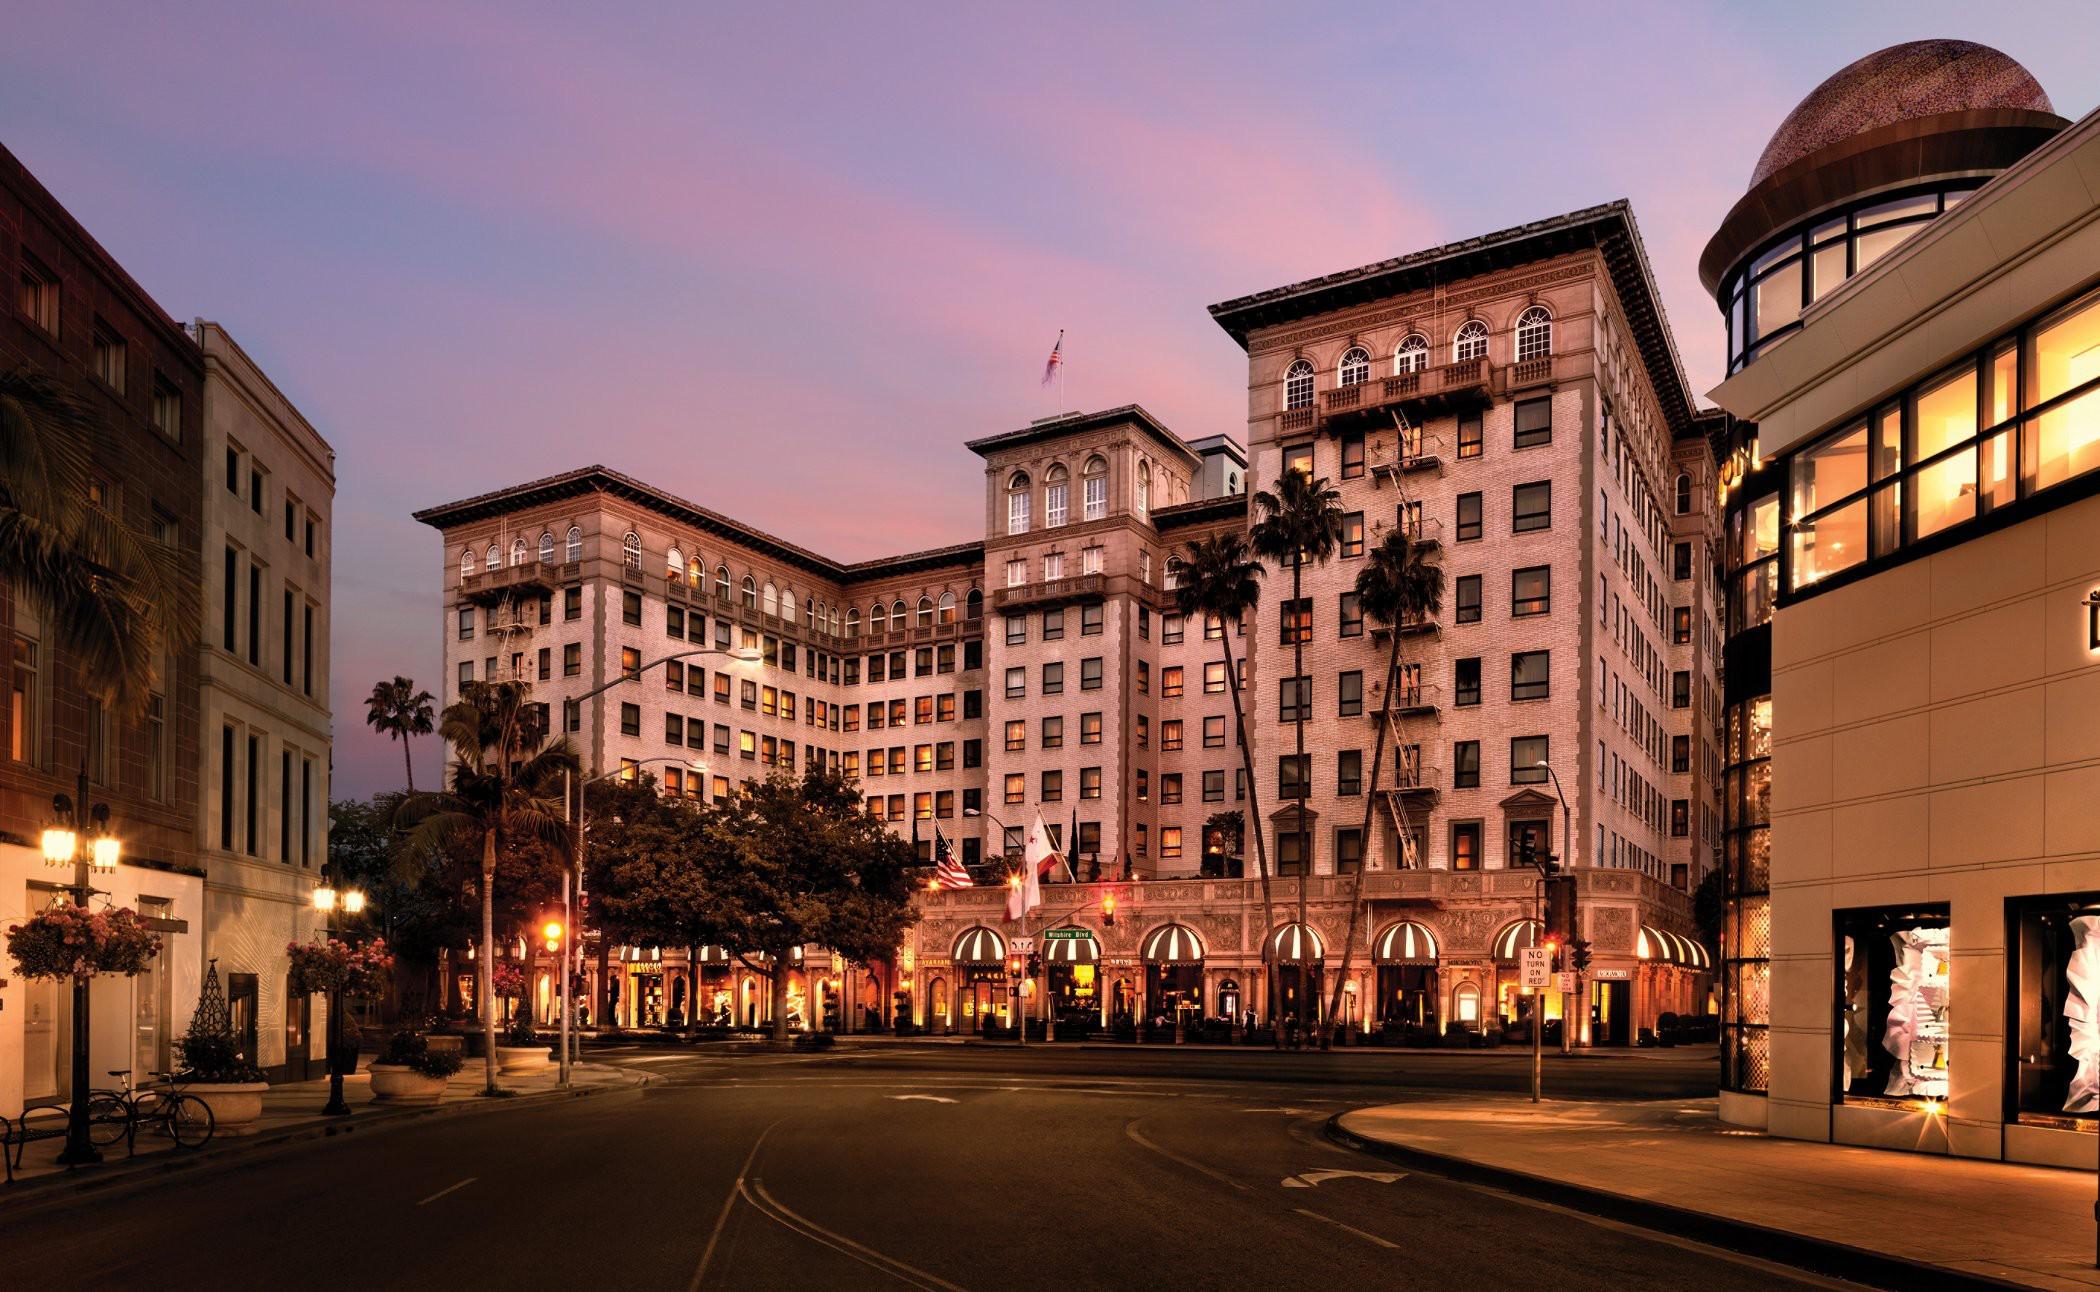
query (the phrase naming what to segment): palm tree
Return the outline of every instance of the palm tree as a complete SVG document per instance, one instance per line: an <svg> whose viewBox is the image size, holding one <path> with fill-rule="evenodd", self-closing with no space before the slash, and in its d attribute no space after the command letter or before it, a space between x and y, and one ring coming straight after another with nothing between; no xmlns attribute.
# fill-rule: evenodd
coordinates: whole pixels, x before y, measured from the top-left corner
<svg viewBox="0 0 2100 1292"><path fill-rule="evenodd" d="M1245 536L1227 531L1210 538L1192 540L1177 558L1175 602L1184 619L1206 624L1214 618L1220 626L1220 647L1234 714L1236 740L1240 751L1261 889L1265 930L1273 923L1273 902L1265 838L1260 827L1257 786L1246 729L1239 673L1234 663L1231 642L1236 629L1258 604L1263 566L1253 557ZM1242 826L1242 848L1247 830Z"/></svg>
<svg viewBox="0 0 2100 1292"><path fill-rule="evenodd" d="M427 735L433 731L433 714L434 698L427 690L417 690L412 679L397 674L392 680L375 683L367 700L366 724L376 731L402 742L404 755L407 794L414 795L411 737Z"/></svg>
<svg viewBox="0 0 2100 1292"><path fill-rule="evenodd" d="M1342 518L1339 493L1323 478L1312 477L1308 471L1286 469L1273 490L1257 492L1253 501L1259 517L1250 534L1255 551L1267 560L1290 563L1293 607L1286 609L1284 623L1304 597L1302 577L1305 564L1325 562L1338 547ZM1298 923L1304 924L1312 868L1309 820L1302 796L1296 806L1299 843ZM1301 772L1300 795L1308 794L1310 787L1304 783L1306 696L1302 691L1295 695L1295 763ZM1294 662L1294 687L1304 687L1304 646L1310 630L1291 632ZM1296 967L1302 995L1304 965Z"/></svg>
<svg viewBox="0 0 2100 1292"><path fill-rule="evenodd" d="M189 645L195 620L195 554L136 531L116 511L105 509L101 483L96 480L90 445L115 441L115 434L59 384L25 367L0 373L0 580L37 606L54 643L75 657L84 689L127 717L141 712L152 692L163 651Z"/></svg>
<svg viewBox="0 0 2100 1292"><path fill-rule="evenodd" d="M1445 578L1443 568L1429 559L1429 549L1414 542L1403 527L1388 532L1356 577L1355 588L1363 614L1387 630L1390 647L1359 838L1369 840L1382 765L1401 674L1401 626L1428 618L1440 610ZM1328 1017L1330 1038L1338 1028L1342 991L1352 966L1365 869L1360 858L1354 877L1341 969L1334 983ZM1392 800L1403 862L1410 825L1398 794Z"/></svg>
<svg viewBox="0 0 2100 1292"><path fill-rule="evenodd" d="M558 843L568 836L562 799L564 773L575 771L578 762L565 740L546 745L545 721L528 698L525 683L507 682L466 682L459 700L444 708L437 730L454 755L452 789L408 798L401 815L411 828L408 847L473 846L480 850L481 943L477 990L486 1054L486 1092L497 1094L496 1011L491 989L495 955L493 890L498 854L511 844L529 841Z"/></svg>

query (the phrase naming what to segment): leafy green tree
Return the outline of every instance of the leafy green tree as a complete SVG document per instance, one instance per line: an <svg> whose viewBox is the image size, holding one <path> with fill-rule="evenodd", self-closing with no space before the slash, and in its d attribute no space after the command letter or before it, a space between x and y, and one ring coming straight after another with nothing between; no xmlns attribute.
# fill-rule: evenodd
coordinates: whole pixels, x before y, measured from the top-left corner
<svg viewBox="0 0 2100 1292"><path fill-rule="evenodd" d="M397 674L392 680L375 683L366 701L367 706L366 723L374 730L400 741L403 747L407 794L414 795L411 738L432 733L434 697L426 690L418 690L412 679Z"/></svg>
<svg viewBox="0 0 2100 1292"><path fill-rule="evenodd" d="M409 847L478 851L481 930L477 996L486 1050L486 1093L497 1094L496 1014L490 974L495 958L495 894L500 858L508 856L514 866L524 857L558 855L568 834L562 800L567 774L575 772L576 760L565 740L547 744L543 712L528 700L525 683L507 682L467 682L459 700L445 708L438 729L454 755L452 788L444 792L412 796L403 806L401 820L410 827Z"/></svg>
<svg viewBox="0 0 2100 1292"><path fill-rule="evenodd" d="M37 606L54 643L72 655L85 689L125 717L141 713L154 688L161 653L189 645L196 616L196 551L167 545L142 532L105 504L111 497L96 480L94 446L115 443L115 435L90 408L53 381L25 367L0 372L0 581Z"/></svg>
<svg viewBox="0 0 2100 1292"><path fill-rule="evenodd" d="M1258 518L1250 533L1255 552L1269 561L1289 564L1294 606L1304 603L1302 577L1306 563L1321 564L1333 555L1339 543L1342 518L1339 493L1323 478L1312 477L1308 471L1284 470L1273 489L1256 492L1253 501ZM1294 807L1300 854L1297 921L1304 923L1310 886L1312 849L1309 818L1302 798ZM1307 709L1302 694L1295 708L1295 764L1302 769L1305 763L1305 728ZM1308 632L1292 631L1293 677L1305 686L1304 649ZM1309 786L1301 785L1301 793L1309 792ZM1275 931L1271 928L1264 933L1265 939ZM1296 967L1302 981L1304 969Z"/></svg>
<svg viewBox="0 0 2100 1292"><path fill-rule="evenodd" d="M1358 573L1355 584L1361 610L1372 621L1385 627L1390 644L1359 838L1369 841L1381 772L1401 675L1401 625L1425 619L1441 609L1445 571L1430 558L1430 550L1412 541L1404 529L1389 530ZM1333 986L1328 1018L1330 1038L1340 1026L1341 995L1352 966L1366 865L1360 861L1354 876L1341 968ZM1391 800L1403 855L1411 831L1403 799L1396 793Z"/></svg>

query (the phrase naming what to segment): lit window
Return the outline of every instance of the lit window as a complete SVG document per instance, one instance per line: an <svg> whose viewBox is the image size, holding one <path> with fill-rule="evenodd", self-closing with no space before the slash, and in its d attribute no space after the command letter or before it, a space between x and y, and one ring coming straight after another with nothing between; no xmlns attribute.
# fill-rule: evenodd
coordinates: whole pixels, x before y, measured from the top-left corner
<svg viewBox="0 0 2100 1292"><path fill-rule="evenodd" d="M1423 371L1428 365L1428 344L1426 338L1419 334L1410 334L1401 341L1394 354L1394 375Z"/></svg>
<svg viewBox="0 0 2100 1292"><path fill-rule="evenodd" d="M1518 363L1549 357L1551 351L1551 316L1543 306L1531 306L1518 317L1515 329L1515 358Z"/></svg>
<svg viewBox="0 0 2100 1292"><path fill-rule="evenodd" d="M1478 320L1470 320L1458 329L1453 342L1453 362L1466 362L1486 358L1488 350L1488 330L1485 323Z"/></svg>
<svg viewBox="0 0 2100 1292"><path fill-rule="evenodd" d="M1289 366L1285 375L1285 409L1290 410L1308 408L1312 405L1314 389L1314 367L1308 360L1298 359Z"/></svg>
<svg viewBox="0 0 2100 1292"><path fill-rule="evenodd" d="M1347 387L1362 383L1368 379L1370 370L1370 353L1365 349L1357 345L1345 351L1337 365L1337 385Z"/></svg>

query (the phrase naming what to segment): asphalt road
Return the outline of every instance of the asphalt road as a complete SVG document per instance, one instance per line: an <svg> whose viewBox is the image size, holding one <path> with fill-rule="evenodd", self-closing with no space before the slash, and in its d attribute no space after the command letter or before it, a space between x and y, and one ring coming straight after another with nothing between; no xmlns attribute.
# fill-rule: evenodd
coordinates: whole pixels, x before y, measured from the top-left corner
<svg viewBox="0 0 2100 1292"><path fill-rule="evenodd" d="M844 1047L828 1054L612 1051L602 1057L652 1072L646 1089L426 1121L287 1148L136 1192L0 1217L0 1253L39 1288L532 1288L1319 1289L1343 1287L1758 1288L1831 1285L1743 1259L1402 1169L1327 1142L1320 1127L1336 1111L1443 1085L1519 1088L1526 1072L1517 1057L1218 1054L1199 1052ZM1548 1079L1567 1092L1616 1088L1648 1095L1705 1092L1711 1068L1697 1059L1644 1055L1553 1064Z"/></svg>

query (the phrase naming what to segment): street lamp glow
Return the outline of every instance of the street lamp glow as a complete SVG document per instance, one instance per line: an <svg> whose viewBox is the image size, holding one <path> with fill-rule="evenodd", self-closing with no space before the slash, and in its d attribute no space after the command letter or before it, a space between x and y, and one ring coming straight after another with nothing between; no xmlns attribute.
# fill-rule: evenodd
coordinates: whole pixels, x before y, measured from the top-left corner
<svg viewBox="0 0 2100 1292"><path fill-rule="evenodd" d="M77 835L73 830L60 826L51 826L43 830L41 838L42 853L47 863L53 865L68 865L74 862L77 845Z"/></svg>
<svg viewBox="0 0 2100 1292"><path fill-rule="evenodd" d="M331 886L324 884L312 890L312 906L317 912L328 913L336 909L338 892Z"/></svg>
<svg viewBox="0 0 2100 1292"><path fill-rule="evenodd" d="M353 888L343 893L341 899L343 911L351 915L358 915L363 912L365 905L365 895L362 890Z"/></svg>
<svg viewBox="0 0 2100 1292"><path fill-rule="evenodd" d="M121 842L113 836L103 835L94 839L90 847L90 856L95 869L105 871L114 871L118 866L121 853Z"/></svg>

